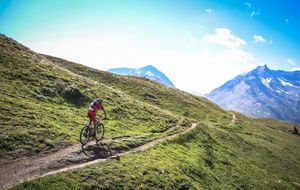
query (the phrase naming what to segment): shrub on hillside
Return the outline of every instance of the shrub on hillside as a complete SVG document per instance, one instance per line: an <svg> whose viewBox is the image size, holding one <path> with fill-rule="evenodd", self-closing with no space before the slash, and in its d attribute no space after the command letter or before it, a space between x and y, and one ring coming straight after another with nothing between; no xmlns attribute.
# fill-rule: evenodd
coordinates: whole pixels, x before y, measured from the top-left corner
<svg viewBox="0 0 300 190"><path fill-rule="evenodd" d="M73 104L77 106L81 106L85 104L89 98L83 93L81 91L78 87L71 85L73 86L68 86L63 92L63 96L68 102Z"/></svg>
<svg viewBox="0 0 300 190"><path fill-rule="evenodd" d="M289 132L295 135L300 135L298 130L295 125L294 127L293 125L293 128L289 130Z"/></svg>

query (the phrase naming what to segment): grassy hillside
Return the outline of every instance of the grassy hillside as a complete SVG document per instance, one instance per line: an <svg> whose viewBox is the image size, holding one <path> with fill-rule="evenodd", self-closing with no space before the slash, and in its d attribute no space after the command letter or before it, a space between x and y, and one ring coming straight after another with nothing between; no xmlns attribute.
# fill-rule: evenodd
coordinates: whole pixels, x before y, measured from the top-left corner
<svg viewBox="0 0 300 190"><path fill-rule="evenodd" d="M300 177L299 174L299 162L300 154L297 148L299 145L299 137L276 132L278 131L267 127L254 120L250 120L241 116L237 116L237 127L225 129L210 124L200 123L198 128L190 133L179 137L174 140L168 141L142 153L137 153L121 157L121 161L110 160L110 161L70 172L66 172L23 183L13 188L14 190L21 189L117 189L298 189Z"/></svg>
<svg viewBox="0 0 300 190"><path fill-rule="evenodd" d="M153 105L135 99L129 95L119 90L76 74L53 64L43 57L33 52L14 41L3 36L0 36L0 79L1 83L0 116L0 157L11 157L20 156L20 154L34 154L47 149L52 149L58 146L63 146L73 142L78 142L79 131L88 119L86 115L89 103L94 99L100 96L104 98L104 104L109 114L110 120L105 122L107 131L105 135L106 138L128 135L143 135L148 138L165 130L170 127L175 125L180 118L169 112L161 109Z"/></svg>
<svg viewBox="0 0 300 190"><path fill-rule="evenodd" d="M39 55L11 39L0 35L0 80L1 84L0 115L0 158L5 159L11 159L22 154L33 154L77 142L79 131L87 119L86 112L89 102L99 96L103 97L111 120L106 121L106 138L127 135L134 137L143 135L145 141L158 137L168 128L175 125L178 120L184 119L181 129L193 122L199 123L197 128L189 133L163 143L146 151L122 156L120 161L110 160L106 162L70 172L66 172L34 180L17 185L11 189L165 189L298 189L300 182L300 152L296 150L300 144L300 138L285 132L291 125L273 120L255 120L236 113L227 112L207 100L142 78L121 76L115 75L49 56Z"/></svg>
<svg viewBox="0 0 300 190"><path fill-rule="evenodd" d="M192 95L177 89L170 88L166 86L156 82L151 81L145 78L138 77L124 76L117 75L102 71L97 70L78 64L74 63L61 59L50 56L44 56L53 63L69 70L80 75L82 75L94 80L123 91L129 94L135 98L140 100L151 104L156 105L163 109L168 110L175 114L183 115L187 117L215 122L217 122L217 118L222 118L231 119L231 114L221 109L216 105L212 103L205 98ZM216 117L217 114L220 117Z"/></svg>

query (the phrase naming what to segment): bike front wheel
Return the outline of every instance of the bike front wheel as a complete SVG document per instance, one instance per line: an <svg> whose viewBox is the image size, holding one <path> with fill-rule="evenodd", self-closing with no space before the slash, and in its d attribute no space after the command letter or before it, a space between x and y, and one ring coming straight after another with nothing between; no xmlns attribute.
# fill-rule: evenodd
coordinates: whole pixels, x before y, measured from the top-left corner
<svg viewBox="0 0 300 190"><path fill-rule="evenodd" d="M91 131L89 126L87 125L81 129L80 136L80 142L82 145L83 146L88 143L91 136Z"/></svg>
<svg viewBox="0 0 300 190"><path fill-rule="evenodd" d="M96 136L96 140L99 141L103 138L105 130L104 125L102 123L97 127Z"/></svg>

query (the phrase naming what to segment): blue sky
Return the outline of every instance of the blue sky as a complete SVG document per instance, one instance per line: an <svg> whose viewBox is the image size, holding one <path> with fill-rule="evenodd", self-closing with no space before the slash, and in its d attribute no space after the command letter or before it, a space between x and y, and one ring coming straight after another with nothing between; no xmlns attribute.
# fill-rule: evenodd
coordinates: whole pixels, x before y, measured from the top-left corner
<svg viewBox="0 0 300 190"><path fill-rule="evenodd" d="M84 1L74 0L0 0L0 32L17 40L35 51L56 56L87 65L98 69L105 70L114 67L140 67L151 64L166 73L176 86L184 91L206 93L215 88L239 74L249 71L259 65L267 64L271 69L292 70L300 69L300 15L299 11L300 3L296 0L254 0L250 1L234 0L220 0L216 1L208 0L195 1L181 0L126 0L114 1L88 0Z"/></svg>

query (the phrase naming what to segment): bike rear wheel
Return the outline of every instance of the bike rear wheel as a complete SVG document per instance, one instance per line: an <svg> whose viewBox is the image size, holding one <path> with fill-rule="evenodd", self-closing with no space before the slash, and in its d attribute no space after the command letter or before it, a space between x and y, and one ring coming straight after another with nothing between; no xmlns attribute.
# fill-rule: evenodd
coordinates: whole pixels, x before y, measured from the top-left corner
<svg viewBox="0 0 300 190"><path fill-rule="evenodd" d="M97 128L96 135L96 140L99 141L103 138L105 130L104 126L101 122Z"/></svg>
<svg viewBox="0 0 300 190"><path fill-rule="evenodd" d="M80 142L83 146L89 142L91 135L91 131L89 125L87 125L81 129L80 136Z"/></svg>

